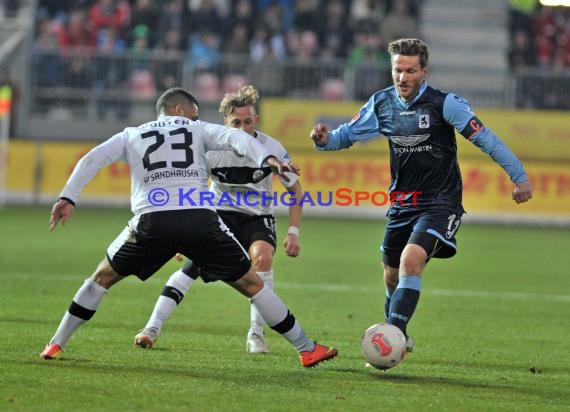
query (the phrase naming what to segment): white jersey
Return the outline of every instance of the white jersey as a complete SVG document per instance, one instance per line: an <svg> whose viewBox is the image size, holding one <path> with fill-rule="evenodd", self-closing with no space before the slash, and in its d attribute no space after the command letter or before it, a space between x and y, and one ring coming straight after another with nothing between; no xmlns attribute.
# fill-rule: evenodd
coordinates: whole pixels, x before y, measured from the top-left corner
<svg viewBox="0 0 570 412"><path fill-rule="evenodd" d="M156 211L196 208L215 209L211 204L207 185L208 175L205 160L206 153L213 150L231 150L234 156L246 158L254 165L261 167L267 157L273 154L245 132L238 129L177 116L163 116L155 120L136 127L129 127L94 148L79 161L60 195L76 202L83 189L102 167L123 159L129 164L131 176L131 210L136 215Z"/></svg>
<svg viewBox="0 0 570 412"><path fill-rule="evenodd" d="M208 169L211 174L211 182L210 189L214 194L214 202L218 210L235 211L252 215L273 215L274 194L272 186L272 177L271 170L267 167L263 167L248 158L236 156L233 152L225 151L213 151L206 154L206 160ZM281 161L287 163L291 161L286 150L280 142L265 134L256 131L256 138L250 136L250 140L255 140L262 144L269 152L274 154ZM293 186L298 180L297 174L287 173L290 182L280 179L284 187L288 188Z"/></svg>

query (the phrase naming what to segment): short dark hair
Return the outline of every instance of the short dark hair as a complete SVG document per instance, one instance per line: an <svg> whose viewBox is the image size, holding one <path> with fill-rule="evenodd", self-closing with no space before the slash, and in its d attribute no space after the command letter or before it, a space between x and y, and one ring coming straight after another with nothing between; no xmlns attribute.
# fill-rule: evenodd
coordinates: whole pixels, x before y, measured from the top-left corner
<svg viewBox="0 0 570 412"><path fill-rule="evenodd" d="M158 99L156 103L156 108L157 114L159 114L167 109L175 106L178 104L185 103L194 104L199 108L199 103L193 95L184 89L179 87L174 87L165 91Z"/></svg>
<svg viewBox="0 0 570 412"><path fill-rule="evenodd" d="M419 63L422 68L427 67L429 58L429 52L427 44L423 41L419 39L411 38L402 38L391 42L388 46L388 51L392 57L398 54L406 56L419 56Z"/></svg>

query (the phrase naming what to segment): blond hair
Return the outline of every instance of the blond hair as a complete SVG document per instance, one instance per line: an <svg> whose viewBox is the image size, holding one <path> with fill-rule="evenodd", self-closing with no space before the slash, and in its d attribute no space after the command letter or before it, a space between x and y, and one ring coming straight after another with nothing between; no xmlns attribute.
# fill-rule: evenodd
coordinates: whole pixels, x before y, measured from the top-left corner
<svg viewBox="0 0 570 412"><path fill-rule="evenodd" d="M219 112L223 114L224 117L227 117L231 115L237 107L242 107L252 105L257 112L256 104L259 98L259 91L252 85L247 85L241 87L238 91L231 93L226 93L219 106Z"/></svg>

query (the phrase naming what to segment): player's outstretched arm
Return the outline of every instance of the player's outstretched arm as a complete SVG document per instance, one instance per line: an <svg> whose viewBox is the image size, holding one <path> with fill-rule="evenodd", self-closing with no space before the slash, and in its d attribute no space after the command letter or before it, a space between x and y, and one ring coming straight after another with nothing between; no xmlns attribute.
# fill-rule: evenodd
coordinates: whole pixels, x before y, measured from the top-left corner
<svg viewBox="0 0 570 412"><path fill-rule="evenodd" d="M531 199L532 199L532 185L528 180L519 184L518 183L512 193L512 199L518 204L523 203Z"/></svg>
<svg viewBox="0 0 570 412"><path fill-rule="evenodd" d="M65 225L73 213L74 209L74 205L66 199L60 199L53 205L50 217L50 231L54 230L60 220L62 221L62 225Z"/></svg>

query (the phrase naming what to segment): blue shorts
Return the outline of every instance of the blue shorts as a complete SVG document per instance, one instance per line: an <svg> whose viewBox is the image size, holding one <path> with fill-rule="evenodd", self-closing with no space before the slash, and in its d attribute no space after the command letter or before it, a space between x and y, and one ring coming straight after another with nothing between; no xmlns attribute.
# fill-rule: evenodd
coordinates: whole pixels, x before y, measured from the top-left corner
<svg viewBox="0 0 570 412"><path fill-rule="evenodd" d="M455 255L457 250L455 236L460 226L463 209L448 209L439 207L427 209L413 210L390 209L387 215L388 219L382 245L380 249L384 255L383 262L389 266L397 268L400 263L400 257L403 250L408 243L418 244L424 248L428 256L428 261L431 257L442 258L449 258Z"/></svg>

